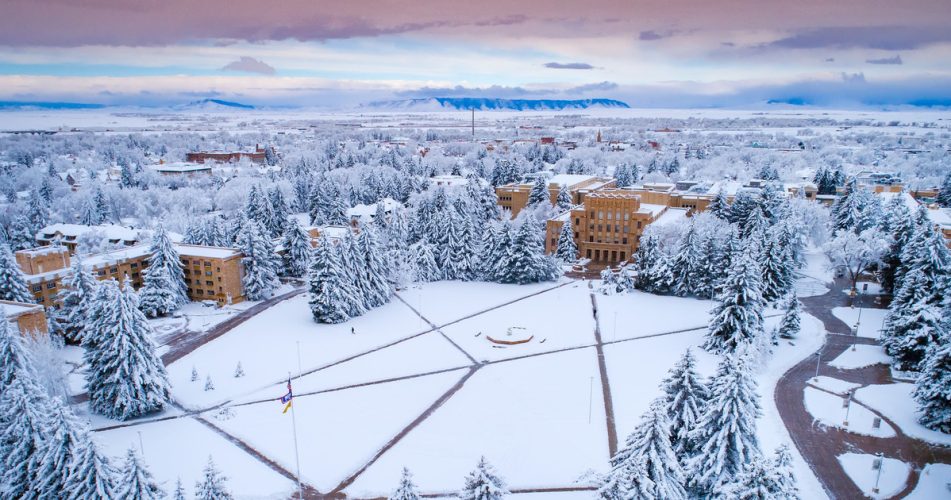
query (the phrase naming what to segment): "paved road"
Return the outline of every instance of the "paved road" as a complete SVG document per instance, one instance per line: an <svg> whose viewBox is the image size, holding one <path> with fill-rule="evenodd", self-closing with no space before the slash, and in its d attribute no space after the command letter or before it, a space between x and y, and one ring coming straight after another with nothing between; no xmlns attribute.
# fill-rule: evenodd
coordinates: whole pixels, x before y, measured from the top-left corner
<svg viewBox="0 0 951 500"><path fill-rule="evenodd" d="M831 498L840 499L864 498L863 494L845 472L836 457L847 452L872 454L881 453L886 457L900 460L912 466L912 472L904 490L894 497L901 498L911 492L917 484L920 471L927 463L951 463L951 448L934 445L905 435L895 423L857 398L852 403L864 406L894 428L897 436L890 438L880 438L855 434L838 428L827 427L816 423L805 407L803 392L815 375L818 363L820 374L859 384L863 387L872 384L885 384L893 382L889 368L883 364L859 369L843 370L827 364L855 344L878 345L878 340L853 336L850 327L830 313L833 307L849 305L850 299L841 291L848 286L840 281L826 294L815 297L806 297L801 299L807 312L821 320L828 334L825 343L819 351L820 359L814 354L793 367L777 383L774 398L781 417L794 443ZM861 304L868 307L871 301Z"/></svg>

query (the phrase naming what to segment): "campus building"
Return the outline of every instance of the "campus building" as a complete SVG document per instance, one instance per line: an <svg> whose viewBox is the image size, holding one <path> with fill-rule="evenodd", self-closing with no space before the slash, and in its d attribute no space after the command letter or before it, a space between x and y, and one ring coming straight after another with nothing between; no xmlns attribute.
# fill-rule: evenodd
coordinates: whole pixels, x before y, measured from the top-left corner
<svg viewBox="0 0 951 500"><path fill-rule="evenodd" d="M562 188L566 189L571 196L573 205L582 203L586 194L600 189L615 187L615 179L588 175L559 174L547 179L547 184L551 203L555 204L559 193ZM526 207L533 183L512 183L497 187L496 192L499 207L510 213L511 217L516 217L521 210Z"/></svg>
<svg viewBox="0 0 951 500"><path fill-rule="evenodd" d="M40 305L4 300L0 300L0 307L6 317L5 319L17 327L20 333L24 335L28 333L32 335L48 333L48 326L44 308Z"/></svg>
<svg viewBox="0 0 951 500"><path fill-rule="evenodd" d="M564 224L571 224L574 238L581 258L590 260L592 267L601 267L619 264L628 261L639 246L641 236L648 225L662 220L667 223L686 216L689 210L682 208L670 208L665 205L642 202L642 197L635 190L612 188L597 191L586 195L584 203L547 222L546 229L546 253L556 252L559 237Z"/></svg>
<svg viewBox="0 0 951 500"><path fill-rule="evenodd" d="M255 151L251 152L237 151L233 152L217 151L203 151L186 153L186 162L201 163L211 162L218 163L234 163L246 158L253 163L261 164L265 163L266 158L265 149L256 144Z"/></svg>
<svg viewBox="0 0 951 500"><path fill-rule="evenodd" d="M163 176L170 177L184 177L211 176L213 167L199 163L175 162L165 164L164 160L160 160L160 163L151 167L151 169Z"/></svg>
<svg viewBox="0 0 951 500"><path fill-rule="evenodd" d="M93 226L78 224L68 224L61 223L49 225L43 228L34 236L39 246L51 245L57 243L66 247L70 253L75 254L80 238L89 233L93 233L101 236L111 244L116 245L134 246L138 244L140 239L139 231L118 225L106 224Z"/></svg>
<svg viewBox="0 0 951 500"><path fill-rule="evenodd" d="M189 298L196 301L213 300L222 305L240 302L245 299L241 279L243 268L240 261L244 254L235 249L194 245L174 244L175 249L180 255ZM43 247L16 252L16 260L24 274L26 282L37 303L47 307L55 306L65 278L72 272L69 254L64 252L57 253L49 249L55 247ZM150 245L141 244L136 246L83 257L82 264L98 281L113 278L121 282L128 276L135 288L141 287L144 280L144 271L149 265Z"/></svg>

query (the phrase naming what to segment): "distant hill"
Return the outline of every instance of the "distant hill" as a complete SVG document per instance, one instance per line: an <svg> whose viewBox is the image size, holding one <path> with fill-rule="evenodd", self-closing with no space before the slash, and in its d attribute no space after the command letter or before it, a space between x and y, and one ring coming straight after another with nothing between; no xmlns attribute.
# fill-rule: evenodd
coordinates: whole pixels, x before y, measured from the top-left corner
<svg viewBox="0 0 951 500"><path fill-rule="evenodd" d="M217 99L208 98L200 100L194 101L179 107L179 109L212 110L225 108L236 109L256 109L253 105L244 104L236 102Z"/></svg>
<svg viewBox="0 0 951 500"><path fill-rule="evenodd" d="M30 101L0 101L0 109L97 109L105 107L103 104L86 103L60 102Z"/></svg>
<svg viewBox="0 0 951 500"><path fill-rule="evenodd" d="M426 98L372 102L365 106L370 108L416 111L459 110L504 110L527 111L602 108L630 108L628 104L618 100L598 98L594 99L561 100L553 99L510 99L463 97L434 97Z"/></svg>

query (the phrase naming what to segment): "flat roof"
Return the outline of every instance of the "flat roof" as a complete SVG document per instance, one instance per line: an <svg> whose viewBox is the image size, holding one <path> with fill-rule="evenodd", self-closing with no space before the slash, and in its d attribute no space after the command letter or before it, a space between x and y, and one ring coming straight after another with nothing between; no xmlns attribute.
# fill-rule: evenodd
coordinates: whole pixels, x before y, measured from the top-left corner
<svg viewBox="0 0 951 500"><path fill-rule="evenodd" d="M668 207L665 205L649 204L645 204L641 203L638 213L649 213L653 217L654 217L663 212Z"/></svg>
<svg viewBox="0 0 951 500"><path fill-rule="evenodd" d="M593 175L571 174L558 174L548 179L548 185L571 186L597 178Z"/></svg>
<svg viewBox="0 0 951 500"><path fill-rule="evenodd" d="M151 168L160 172L164 171L167 172L181 172L202 171L206 170L209 171L213 168L209 165L194 163L168 163L164 164L151 165Z"/></svg>
<svg viewBox="0 0 951 500"><path fill-rule="evenodd" d="M223 259L241 254L239 250L234 248L181 244L174 244L175 250L179 252L180 256L187 257L196 257L219 258Z"/></svg>
<svg viewBox="0 0 951 500"><path fill-rule="evenodd" d="M41 305L4 300L0 300L0 306L9 320L28 312L32 312L43 309Z"/></svg>
<svg viewBox="0 0 951 500"><path fill-rule="evenodd" d="M675 223L681 220L686 219L689 209L683 208L669 208L651 224L663 226Z"/></svg>
<svg viewBox="0 0 951 500"><path fill-rule="evenodd" d="M67 252L69 250L65 247L61 246L45 245L47 246L36 247L36 248L20 250L15 252L17 254L23 254L31 256L36 256Z"/></svg>

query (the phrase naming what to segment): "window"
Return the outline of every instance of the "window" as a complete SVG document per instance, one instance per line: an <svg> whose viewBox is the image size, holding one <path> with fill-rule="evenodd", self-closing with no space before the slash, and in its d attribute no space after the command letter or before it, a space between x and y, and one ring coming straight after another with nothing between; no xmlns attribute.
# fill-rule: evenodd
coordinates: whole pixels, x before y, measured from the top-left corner
<svg viewBox="0 0 951 500"><path fill-rule="evenodd" d="M555 238L551 238L551 244L552 246L556 246L557 244L557 239Z"/></svg>
<svg viewBox="0 0 951 500"><path fill-rule="evenodd" d="M213 286L214 284L214 282L209 280L207 282L206 280L206 285L209 286Z"/></svg>
<svg viewBox="0 0 951 500"><path fill-rule="evenodd" d="M589 236L589 242L593 242L594 240L594 236Z"/></svg>
<svg viewBox="0 0 951 500"><path fill-rule="evenodd" d="M135 272L137 273L132 273L132 278L135 279L139 278L139 273Z"/></svg>
<svg viewBox="0 0 951 500"><path fill-rule="evenodd" d="M98 276L105 276L106 272L105 270L99 270L97 273Z"/></svg>
<svg viewBox="0 0 951 500"><path fill-rule="evenodd" d="M217 270L215 271L220 273L221 272L221 268L219 267L217 267L216 269Z"/></svg>
<svg viewBox="0 0 951 500"><path fill-rule="evenodd" d="M617 251L611 251L611 261L617 261Z"/></svg>
<svg viewBox="0 0 951 500"><path fill-rule="evenodd" d="M587 249L586 252L586 258L589 258L589 260L592 256L592 251L591 249Z"/></svg>
<svg viewBox="0 0 951 500"><path fill-rule="evenodd" d="M189 264L189 260L184 258L182 258L181 261L183 265L187 265Z"/></svg>
<svg viewBox="0 0 951 500"><path fill-rule="evenodd" d="M603 219L604 217L604 212L599 210L598 213L598 217L599 219Z"/></svg>
<svg viewBox="0 0 951 500"><path fill-rule="evenodd" d="M137 269L138 267L138 263L134 262L130 264L130 267L133 269Z"/></svg>
<svg viewBox="0 0 951 500"><path fill-rule="evenodd" d="M615 233L619 233L620 231L620 226L616 224L614 226L614 231Z"/></svg>
<svg viewBox="0 0 951 500"><path fill-rule="evenodd" d="M574 239L578 239L579 238L579 234L578 232L574 232Z"/></svg>
<svg viewBox="0 0 951 500"><path fill-rule="evenodd" d="M188 275L190 274L190 270L186 268L184 269L183 270L183 274L187 276Z"/></svg>
<svg viewBox="0 0 951 500"><path fill-rule="evenodd" d="M598 224L597 227L597 231L601 232L602 230L603 232L603 226L600 224Z"/></svg>
<svg viewBox="0 0 951 500"><path fill-rule="evenodd" d="M580 225L580 218L575 218L575 225Z"/></svg>
<svg viewBox="0 0 951 500"><path fill-rule="evenodd" d="M110 268L110 274L116 274L118 271L117 267L114 267Z"/></svg>
<svg viewBox="0 0 951 500"><path fill-rule="evenodd" d="M196 289L195 293L197 294L195 295L204 295L204 290L200 289Z"/></svg>
<svg viewBox="0 0 951 500"><path fill-rule="evenodd" d="M211 276L213 275L212 271L206 271L205 274L207 276Z"/></svg>
<svg viewBox="0 0 951 500"><path fill-rule="evenodd" d="M642 223L643 222L639 221L637 223L637 229L641 229L642 227Z"/></svg>
<svg viewBox="0 0 951 500"><path fill-rule="evenodd" d="M41 292L42 290L42 286L39 284L37 284L32 286L32 291L35 292Z"/></svg>
<svg viewBox="0 0 951 500"><path fill-rule="evenodd" d="M623 232L624 234L628 234L629 232L629 226L625 225L624 227L623 225Z"/></svg>
<svg viewBox="0 0 951 500"><path fill-rule="evenodd" d="M624 219L625 221L629 220L630 216L629 212L624 214Z"/></svg>
<svg viewBox="0 0 951 500"><path fill-rule="evenodd" d="M607 214L607 219L609 220L613 220L613 213L609 211Z"/></svg>
<svg viewBox="0 0 951 500"><path fill-rule="evenodd" d="M55 281L51 281L46 284L46 288L49 289L55 289L56 287L56 283Z"/></svg>
<svg viewBox="0 0 951 500"><path fill-rule="evenodd" d="M623 261L625 260L625 252L621 251L623 252L620 252L620 260Z"/></svg>
<svg viewBox="0 0 951 500"><path fill-rule="evenodd" d="M625 245L628 243L628 239L627 237L623 237L622 240L622 244L626 244ZM622 259L623 261L623 256Z"/></svg>
<svg viewBox="0 0 951 500"><path fill-rule="evenodd" d="M185 278L184 281L186 284L190 285L192 283L191 280L192 279Z"/></svg>
<svg viewBox="0 0 951 500"><path fill-rule="evenodd" d="M204 264L205 267L210 267L212 265L210 261L205 261Z"/></svg>

